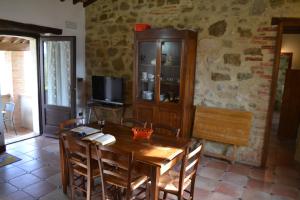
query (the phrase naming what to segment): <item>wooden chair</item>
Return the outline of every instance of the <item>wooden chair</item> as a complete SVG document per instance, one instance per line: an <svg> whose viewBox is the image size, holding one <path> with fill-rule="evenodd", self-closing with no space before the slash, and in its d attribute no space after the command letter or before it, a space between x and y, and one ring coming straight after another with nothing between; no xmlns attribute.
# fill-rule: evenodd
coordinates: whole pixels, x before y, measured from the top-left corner
<svg viewBox="0 0 300 200"><path fill-rule="evenodd" d="M97 147L98 163L101 175L102 189L102 199L106 200L108 196L107 189L108 186L112 186L118 190L113 192L116 194L121 194L120 190L121 191L125 191L125 200L133 199L133 192L141 186L147 183L149 179L147 176L139 174L134 171L135 164L134 155L132 152L124 152L114 148L107 146L98 145ZM114 197L113 199L119 199Z"/></svg>
<svg viewBox="0 0 300 200"><path fill-rule="evenodd" d="M151 123L151 128L155 131L152 133L157 134L158 134L170 136L174 136L179 137L180 135L180 130L179 128L175 128L168 125L157 123Z"/></svg>
<svg viewBox="0 0 300 200"><path fill-rule="evenodd" d="M160 191L164 192L163 200L164 199L166 199L168 194L172 194L177 196L178 200L182 200L184 192L188 193L189 194L189 198L187 199L194 199L193 194L194 196L194 190L196 175L200 158L201 154L202 146L203 145L198 143L198 144L194 150L187 149L183 160L182 161L180 172L177 172L174 170L169 171L169 172L161 177L160 178L159 183L159 187Z"/></svg>
<svg viewBox="0 0 300 200"><path fill-rule="evenodd" d="M92 195L92 188L94 184L94 179L100 176L100 174L98 166L97 161L91 159L91 145L80 140L76 140L73 136L62 133L60 139L62 141L65 153L67 160L66 160L68 168L69 173L69 177L71 192L71 199L74 199L74 194L75 190L80 191L86 193L86 199L90 200ZM77 183L80 182L80 184Z"/></svg>
<svg viewBox="0 0 300 200"><path fill-rule="evenodd" d="M142 127L146 128L147 124L147 122L138 120L133 118L122 118L121 121L121 125L124 125L130 127L139 126L137 127Z"/></svg>
<svg viewBox="0 0 300 200"><path fill-rule="evenodd" d="M60 123L59 126L59 131L61 132L65 130L69 130L67 129L73 128L77 125L83 124L83 119L81 118L76 118L72 119L66 120Z"/></svg>
<svg viewBox="0 0 300 200"><path fill-rule="evenodd" d="M7 102L5 105L5 107L3 111L2 112L3 117L3 121L5 128L6 132L8 132L7 128L7 124L5 123L10 122L12 125L15 133L17 136L17 132L15 127L14 116L15 104L12 102Z"/></svg>

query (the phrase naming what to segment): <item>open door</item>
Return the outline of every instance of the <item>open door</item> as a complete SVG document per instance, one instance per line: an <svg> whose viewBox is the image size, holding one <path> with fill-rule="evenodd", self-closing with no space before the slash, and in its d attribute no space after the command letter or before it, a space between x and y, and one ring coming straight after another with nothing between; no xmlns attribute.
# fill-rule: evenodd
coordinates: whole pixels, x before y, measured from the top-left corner
<svg viewBox="0 0 300 200"><path fill-rule="evenodd" d="M295 139L297 136L297 131L299 126L300 120L300 92L299 88L300 82L300 70L287 69L283 96L280 114L280 118L278 134L279 138L284 139Z"/></svg>
<svg viewBox="0 0 300 200"><path fill-rule="evenodd" d="M59 122L76 117L75 105L76 107L76 90L75 86L76 74L75 44L75 37L63 36L55 36L53 37L43 37L40 41L40 56L41 66L40 75L41 79L42 115L42 128L44 135L52 137L57 137Z"/></svg>
<svg viewBox="0 0 300 200"><path fill-rule="evenodd" d="M4 152L6 148L5 147L4 133L3 128L3 117L1 112L0 117L0 153ZM2 111L2 99L1 95L0 96L0 108ZM1 94L1 87L0 88L0 94Z"/></svg>

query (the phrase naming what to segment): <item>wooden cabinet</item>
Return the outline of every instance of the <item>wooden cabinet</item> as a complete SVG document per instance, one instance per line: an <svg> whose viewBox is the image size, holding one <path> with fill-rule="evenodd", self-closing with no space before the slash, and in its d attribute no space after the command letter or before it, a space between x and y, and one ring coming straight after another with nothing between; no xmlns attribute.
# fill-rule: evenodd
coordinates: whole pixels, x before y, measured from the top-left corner
<svg viewBox="0 0 300 200"><path fill-rule="evenodd" d="M161 29L152 29L141 32L135 32L135 61L133 87L133 99L134 115L137 119L155 123L161 123L173 126L181 129L181 136L188 137L191 133L194 109L193 103L194 93L195 65L196 55L197 33L189 30Z"/></svg>

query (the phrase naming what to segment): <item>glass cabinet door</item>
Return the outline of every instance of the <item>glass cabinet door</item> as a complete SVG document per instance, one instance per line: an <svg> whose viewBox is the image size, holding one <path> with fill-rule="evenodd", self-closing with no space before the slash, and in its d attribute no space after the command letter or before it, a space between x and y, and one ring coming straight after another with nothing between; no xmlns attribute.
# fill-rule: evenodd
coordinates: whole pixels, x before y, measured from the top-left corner
<svg viewBox="0 0 300 200"><path fill-rule="evenodd" d="M166 41L161 43L161 60L160 83L160 94L159 98L160 102L164 102L179 103L180 99L180 79L181 57L181 51L182 45L181 41Z"/></svg>
<svg viewBox="0 0 300 200"><path fill-rule="evenodd" d="M156 46L157 44L155 41L151 42L146 41L148 42L141 42L139 43L138 52L138 80L137 93L138 91L137 97L138 99L148 101L154 101L155 97L155 80L156 74L155 76L157 50Z"/></svg>

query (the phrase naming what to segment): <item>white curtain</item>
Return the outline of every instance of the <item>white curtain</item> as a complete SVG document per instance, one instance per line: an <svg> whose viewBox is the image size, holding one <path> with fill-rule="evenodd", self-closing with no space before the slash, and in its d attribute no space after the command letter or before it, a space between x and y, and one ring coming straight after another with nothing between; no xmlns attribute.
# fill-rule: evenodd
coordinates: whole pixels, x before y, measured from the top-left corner
<svg viewBox="0 0 300 200"><path fill-rule="evenodd" d="M44 44L44 62L45 68L44 66L45 73L44 71L45 77L45 89L47 100L47 104L54 105L70 107L71 103L70 86L71 82L70 75L70 67L71 63L70 56L70 42L64 41L46 41Z"/></svg>

